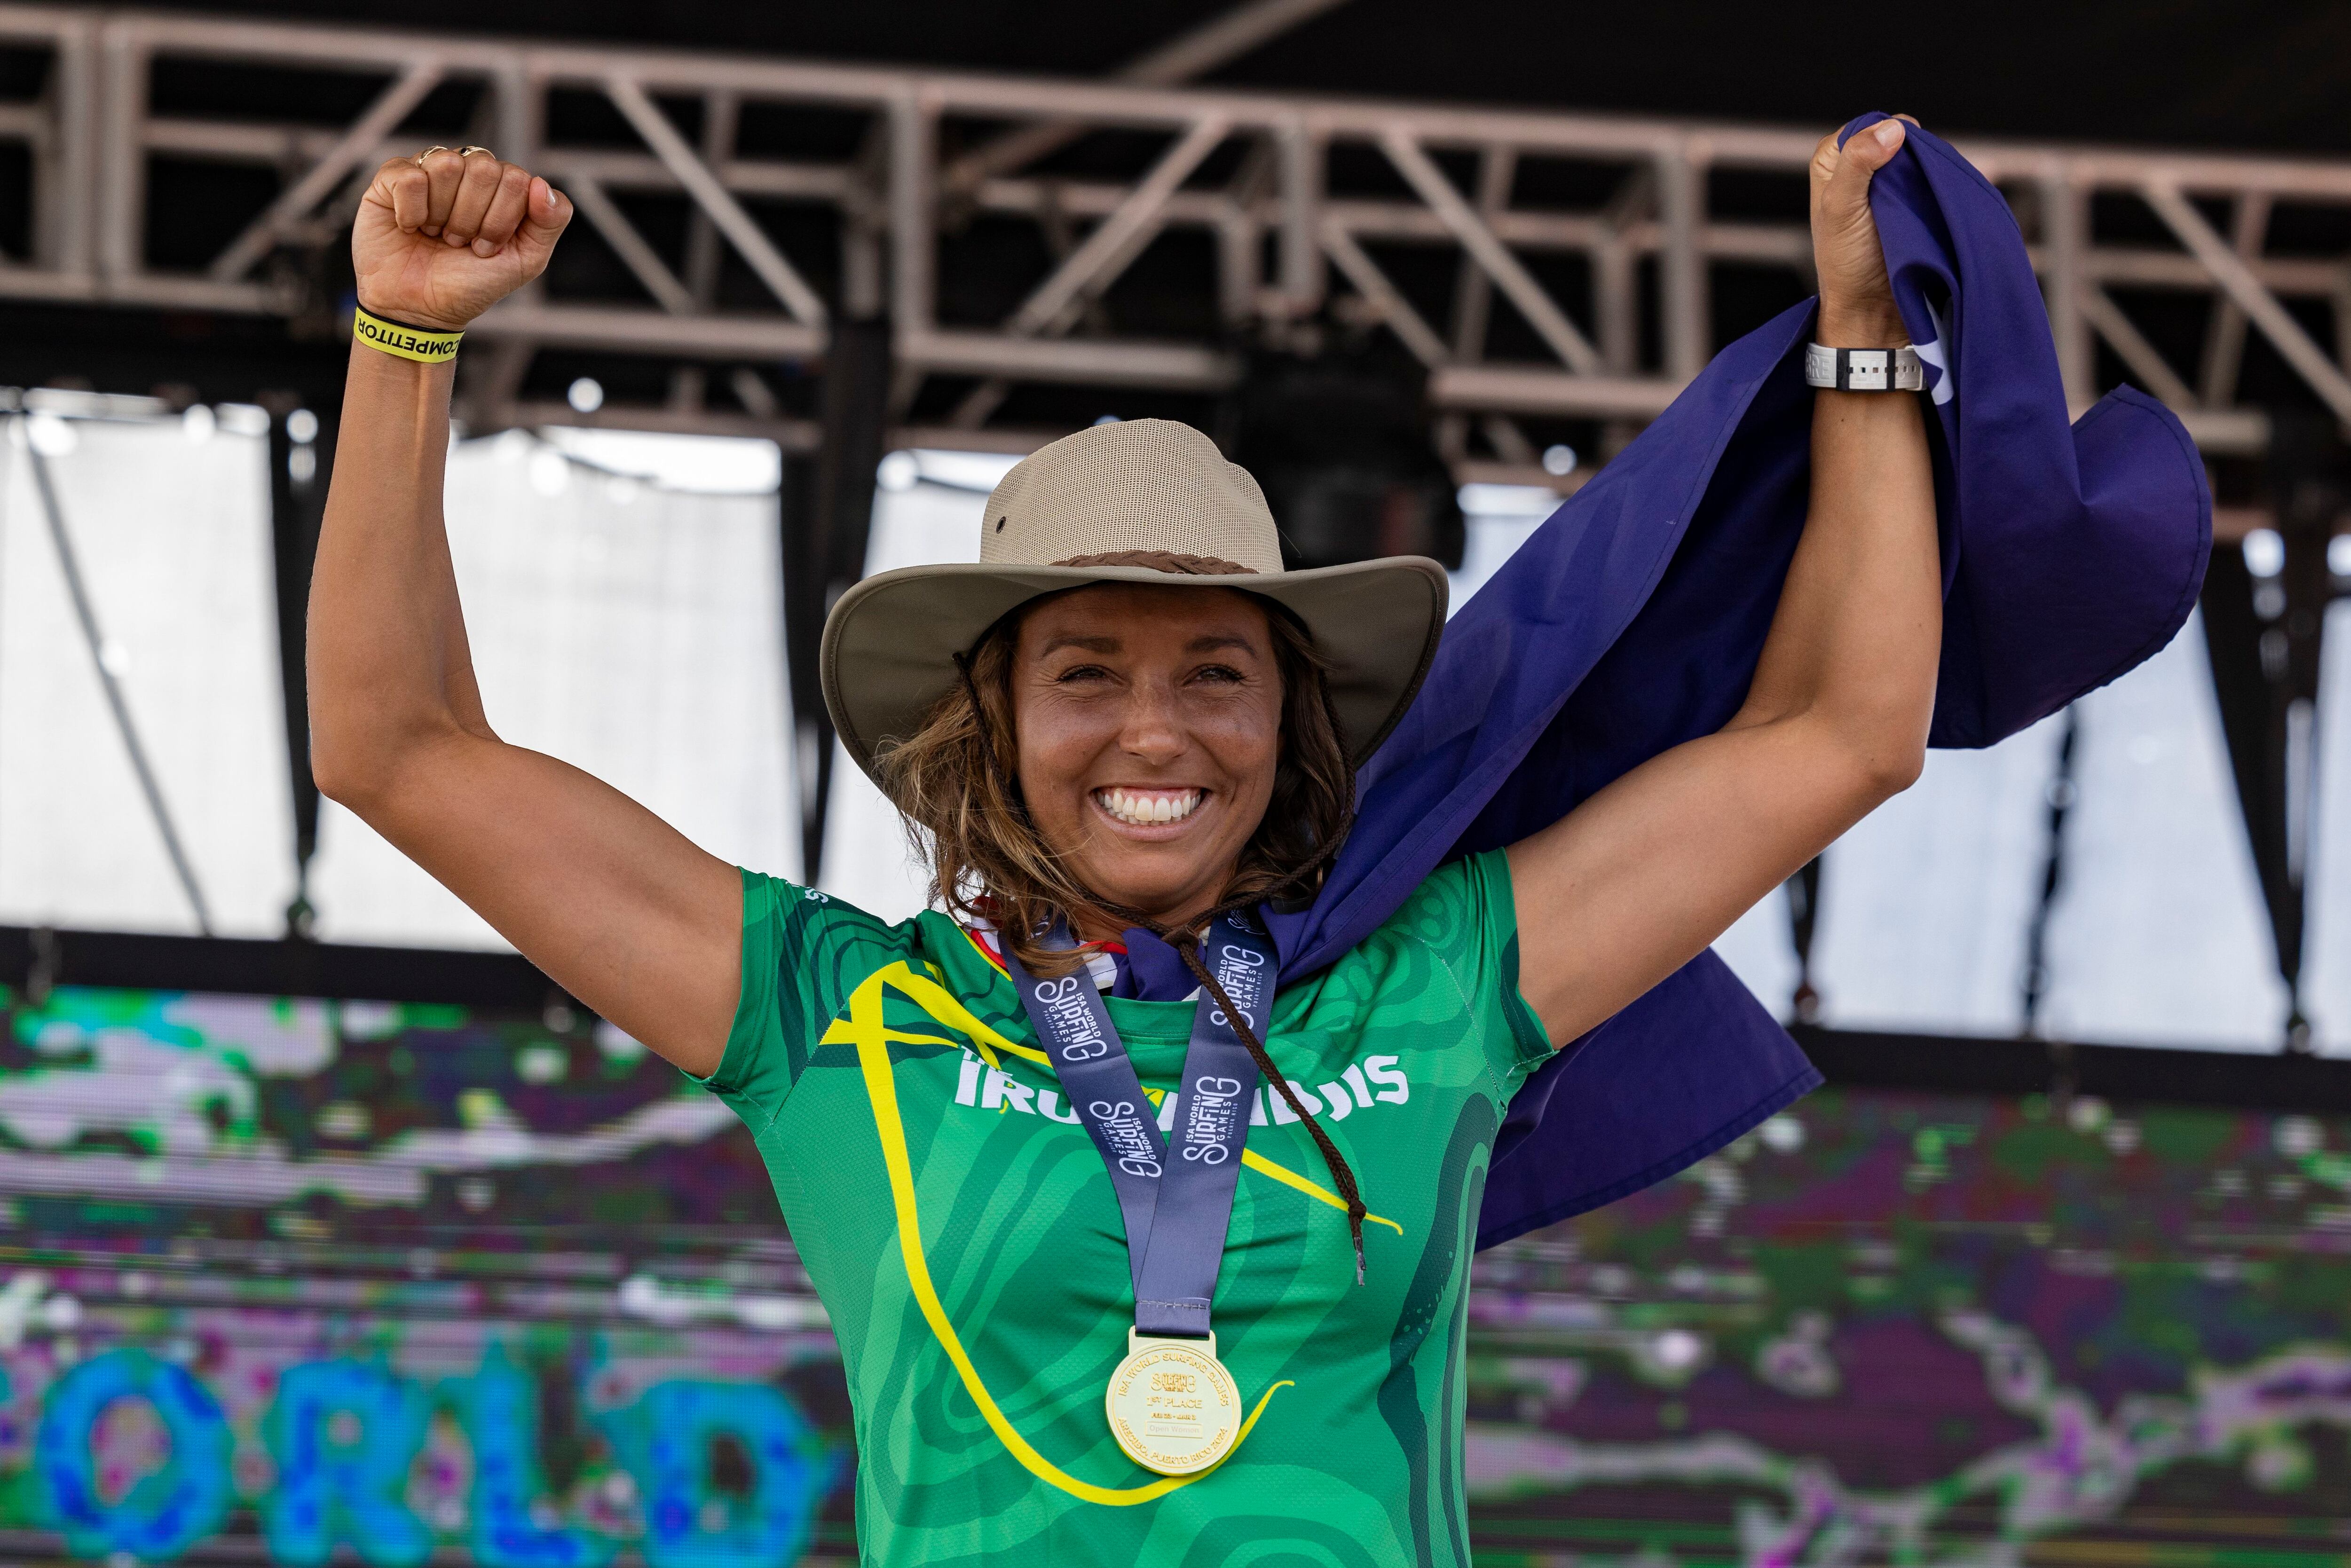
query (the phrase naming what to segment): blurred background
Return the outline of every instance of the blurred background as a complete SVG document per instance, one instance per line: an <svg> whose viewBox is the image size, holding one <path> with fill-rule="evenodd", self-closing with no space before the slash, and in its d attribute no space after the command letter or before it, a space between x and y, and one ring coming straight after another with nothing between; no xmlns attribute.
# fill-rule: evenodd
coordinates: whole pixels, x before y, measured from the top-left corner
<svg viewBox="0 0 2351 1568"><path fill-rule="evenodd" d="M460 361L448 527L486 706L502 734L597 772L719 854L900 917L925 897L892 813L833 745L812 670L824 609L864 572L975 556L981 500L1019 455L1082 425L1144 415L1193 422L1261 476L1301 563L1417 550L1451 567L1458 607L1723 345L1811 292L1803 168L1820 133L1865 109L1907 110L1954 141L2007 194L2043 280L2057 367L2077 410L2127 382L2177 409L2208 460L2216 499L2210 578L2180 638L2124 678L1990 751L1933 754L1924 778L1738 924L1719 948L1828 1073L1831 1086L1665 1186L1480 1256L1468 1322L1470 1534L1492 1564L2118 1563L2281 1568L2350 1560L2351 722L2351 11L2331 4L1982 6L1874 24L1846 7L1269 0L1103 6L317 4L0 9L0 1553L16 1559L738 1568L851 1556L854 1452L837 1354L748 1142L726 1111L573 1002L308 779L301 611L339 426L353 205L381 158L474 141L549 174L580 211L546 279L475 323Z"/></svg>

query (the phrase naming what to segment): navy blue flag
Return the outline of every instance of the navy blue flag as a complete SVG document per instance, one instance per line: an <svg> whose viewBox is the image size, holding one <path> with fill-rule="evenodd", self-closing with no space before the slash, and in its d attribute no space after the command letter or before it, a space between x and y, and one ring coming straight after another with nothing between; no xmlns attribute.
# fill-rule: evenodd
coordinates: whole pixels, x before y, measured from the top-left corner
<svg viewBox="0 0 2351 1568"><path fill-rule="evenodd" d="M1447 858L1509 844L1548 826L1614 779L1674 746L1720 728L1743 702L1807 513L1813 394L1802 367L1815 308L1807 301L1725 349L1656 422L1552 516L1450 622L1425 688L1397 729L1359 774L1359 821L1319 896L1306 911L1270 915L1285 983L1318 971L1366 936ZM2126 387L2070 423L2045 310L2017 225L1999 192L1939 138L1912 127L1904 149L1873 180L1871 201L1900 310L1927 369L1946 600L1933 746L1988 747L2126 672L2168 643L2195 604L2210 546L2210 501L2201 458L2179 420L2154 400ZM1655 1184L1720 1148L1821 1082L1794 1040L1709 950L1558 1055L1519 1093L1497 1141L1478 1242L1486 1247ZM1144 995L1186 994L1190 979L1146 933L1130 931L1131 986Z"/></svg>

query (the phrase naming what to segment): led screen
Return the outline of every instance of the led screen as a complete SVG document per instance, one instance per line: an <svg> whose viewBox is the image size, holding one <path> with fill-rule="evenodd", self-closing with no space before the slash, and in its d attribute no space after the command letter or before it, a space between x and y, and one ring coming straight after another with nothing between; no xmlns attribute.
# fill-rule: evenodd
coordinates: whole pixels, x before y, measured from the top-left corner
<svg viewBox="0 0 2351 1568"><path fill-rule="evenodd" d="M1473 1533L1482 1546L1665 1563L2339 1563L2351 1546L2351 1121L2064 1099L1823 1090L1676 1180L1481 1259L1471 1310L1468 1475Z"/></svg>
<svg viewBox="0 0 2351 1568"><path fill-rule="evenodd" d="M235 1556L322 1563L337 1550L392 1568L448 1550L499 1568L596 1568L625 1552L663 1568L772 1564L848 1544L846 1397L825 1315L808 1291L755 1155L731 1113L627 1038L557 1007L548 1018L471 1016L463 1009L59 988L40 1005L15 1005L0 1086L0 1530L43 1531L77 1557Z"/></svg>
<svg viewBox="0 0 2351 1568"><path fill-rule="evenodd" d="M556 1005L545 1017L418 1006L68 988L8 1001L0 1087L0 1540L97 1560L475 1562L496 1568L747 1568L852 1552L848 1408L837 1358L748 1141L728 1113L624 1037ZM1842 1087L1822 1092L1673 1182L1480 1257L1468 1327L1468 1524L1482 1562L1599 1564L2096 1563L2317 1564L2351 1550L2351 1118Z"/></svg>

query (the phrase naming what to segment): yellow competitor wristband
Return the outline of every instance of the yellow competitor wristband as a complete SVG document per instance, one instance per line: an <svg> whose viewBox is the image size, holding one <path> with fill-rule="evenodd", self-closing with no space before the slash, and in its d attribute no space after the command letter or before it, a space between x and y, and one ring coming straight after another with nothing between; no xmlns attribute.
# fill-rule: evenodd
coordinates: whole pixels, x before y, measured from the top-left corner
<svg viewBox="0 0 2351 1568"><path fill-rule="evenodd" d="M385 353L431 365L454 361L464 331L447 331L416 328L381 318L355 304L353 328L355 339Z"/></svg>

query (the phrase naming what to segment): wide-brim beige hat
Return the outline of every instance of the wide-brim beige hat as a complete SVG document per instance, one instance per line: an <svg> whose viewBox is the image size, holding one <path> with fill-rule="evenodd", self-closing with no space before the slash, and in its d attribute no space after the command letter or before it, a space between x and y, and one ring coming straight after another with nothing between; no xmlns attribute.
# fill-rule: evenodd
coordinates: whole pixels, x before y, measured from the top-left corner
<svg viewBox="0 0 2351 1568"><path fill-rule="evenodd" d="M980 561L906 568L864 579L843 593L828 616L821 644L820 680L833 724L850 755L870 776L883 742L911 736L959 678L955 664L998 619L1032 599L1094 582L1128 582L1181 589L1232 589L1260 595L1286 609L1305 625L1330 668L1330 686L1343 744L1358 765L1374 750L1407 708L1432 661L1445 622L1448 580L1437 561L1399 556L1315 570L1283 570L1275 522L1257 482L1196 429L1172 421L1134 420L1092 427L1043 446L1017 465L992 491L983 516Z"/></svg>

